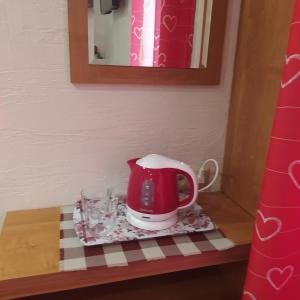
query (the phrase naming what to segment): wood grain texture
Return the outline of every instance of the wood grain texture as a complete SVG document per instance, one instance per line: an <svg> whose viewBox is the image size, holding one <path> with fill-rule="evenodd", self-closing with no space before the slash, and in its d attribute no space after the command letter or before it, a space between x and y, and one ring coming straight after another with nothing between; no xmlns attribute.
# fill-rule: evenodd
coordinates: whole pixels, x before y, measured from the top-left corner
<svg viewBox="0 0 300 300"><path fill-rule="evenodd" d="M280 84L281 75L287 44L290 23L294 5L294 0L264 0L258 1L246 0L242 2L239 36L231 103L224 163L222 188L226 195L235 201L250 213L254 215L259 197L269 141Z"/></svg>
<svg viewBox="0 0 300 300"><path fill-rule="evenodd" d="M12 280L0 281L1 299L14 298L25 296L42 294L49 292L69 290L89 286L100 285L127 280L187 270L222 264L227 263L243 261L248 259L250 245L241 245L225 251L215 251L204 253L200 255L196 255L184 257L170 257L163 260L144 262L138 262L134 263L129 267L121 267L109 268L103 273L103 269L95 268L84 271L65 272L61 272L45 275L19 278Z"/></svg>
<svg viewBox="0 0 300 300"><path fill-rule="evenodd" d="M224 194L220 193L204 193L199 195L199 203L203 208L204 210L212 219L218 226L223 233L229 238L234 241L236 245L250 244L252 240L252 235L254 222L254 218L249 214L243 210L232 201L227 198Z"/></svg>
<svg viewBox="0 0 300 300"><path fill-rule="evenodd" d="M86 300L99 299L103 300L138 299L148 300L159 299L170 299L174 300L191 299L216 300L224 299L233 300L240 300L242 293L244 280L246 272L247 262L234 263L199 269L178 272L126 281L103 285L44 295L28 297L27 300L50 300L54 299L65 300L77 300L82 299Z"/></svg>
<svg viewBox="0 0 300 300"><path fill-rule="evenodd" d="M59 271L59 228L60 212L59 208L51 208L47 209L40 209L16 212L9 212L6 217L4 225L0 237L0 280L32 276L51 273Z"/></svg>
<svg viewBox="0 0 300 300"><path fill-rule="evenodd" d="M10 213L5 223L3 232L0 237L0 256L2 279L9 278L13 279L0 281L0 298L18 297L72 289L115 282L180 271L247 260L248 259L250 235L253 224L253 218L248 215L241 209L233 204L233 202L220 193L203 193L200 198L200 202L218 225L227 235L239 245L226 251L216 251L208 252L198 255L184 257L180 256L172 257L157 261L144 262L144 261L133 263L128 267L108 268L104 273L102 268L94 268L86 271L64 272L58 272L57 268L59 248L59 227L53 228L59 225L59 220L54 221L57 209L35 210L27 212ZM47 210L53 214L53 218L46 214ZM53 274L45 274L51 270ZM38 211L45 217L40 217ZM46 222L40 221L46 219Z"/></svg>
<svg viewBox="0 0 300 300"><path fill-rule="evenodd" d="M165 84L172 85L176 84L203 85L215 85L219 83L222 60L222 55L226 23L227 5L229 0L223 0L215 1L213 5L210 36L210 47L209 45L207 68L191 69L136 67L114 66L104 66L88 64L88 25L87 0L76 1L72 0L68 0L68 16L71 80L72 83L108 83L131 84Z"/></svg>

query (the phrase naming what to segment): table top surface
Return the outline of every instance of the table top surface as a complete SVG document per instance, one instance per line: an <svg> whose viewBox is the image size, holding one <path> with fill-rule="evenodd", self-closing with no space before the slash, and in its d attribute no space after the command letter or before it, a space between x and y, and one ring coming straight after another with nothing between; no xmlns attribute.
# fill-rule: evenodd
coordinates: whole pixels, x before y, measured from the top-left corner
<svg viewBox="0 0 300 300"><path fill-rule="evenodd" d="M171 257L159 261L137 262L130 266L110 268L104 274L95 268L93 270L69 272L59 272L60 208L48 208L10 212L6 214L0 238L0 296L8 298L69 289L142 277L219 264L238 261L247 259L251 241L254 218L221 193L204 193L200 195L199 202L202 207L228 238L235 242L236 247L225 251L214 251L188 257Z"/></svg>

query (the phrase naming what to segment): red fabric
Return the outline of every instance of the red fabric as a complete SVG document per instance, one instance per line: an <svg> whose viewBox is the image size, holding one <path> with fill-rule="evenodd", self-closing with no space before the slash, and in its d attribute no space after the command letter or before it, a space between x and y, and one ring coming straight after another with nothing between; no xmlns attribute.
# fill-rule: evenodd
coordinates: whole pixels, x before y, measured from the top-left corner
<svg viewBox="0 0 300 300"><path fill-rule="evenodd" d="M163 0L161 6L157 6L156 15L161 17L156 24L156 37L160 37L156 41L154 51L154 65L162 67L189 68L191 64L192 49L193 43L194 23L196 7L196 0Z"/></svg>
<svg viewBox="0 0 300 300"><path fill-rule="evenodd" d="M297 0L293 20L291 26L290 38L281 85L281 89L275 118L265 172L262 192L257 216L254 236L252 246L244 292L243 300L300 300L300 294L300 0Z"/></svg>
<svg viewBox="0 0 300 300"><path fill-rule="evenodd" d="M195 13L196 9L196 0L132 0L131 36L130 66L148 66L171 67L176 67L187 68L191 66ZM146 16L153 20L153 23L148 23L144 20ZM152 49L152 58L149 53L148 49ZM149 32L154 33L149 35Z"/></svg>
<svg viewBox="0 0 300 300"><path fill-rule="evenodd" d="M130 61L130 65L133 66L142 66L142 39L143 35L144 17L144 0L132 0L132 5L131 26L131 40Z"/></svg>

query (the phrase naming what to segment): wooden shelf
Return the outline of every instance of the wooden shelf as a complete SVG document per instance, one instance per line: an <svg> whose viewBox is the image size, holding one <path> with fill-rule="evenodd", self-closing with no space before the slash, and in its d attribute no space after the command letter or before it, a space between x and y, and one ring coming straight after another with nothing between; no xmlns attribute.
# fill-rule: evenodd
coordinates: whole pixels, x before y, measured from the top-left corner
<svg viewBox="0 0 300 300"><path fill-rule="evenodd" d="M5 233L0 234L0 275L4 280L0 281L0 298L14 298L18 297L72 289L89 286L105 284L120 281L180 271L245 260L247 259L249 252L251 237L251 231L255 220L221 193L205 193L200 196L199 202L209 214L222 231L238 245L226 251L215 251L187 257L169 257L163 260L147 262L137 262L125 267L108 268L104 273L102 269L94 268L86 271L60 272L54 270L52 265L52 271L49 272L49 263L44 262L58 255L54 246L49 253L38 252L40 257L30 257L30 255L38 255L30 248L34 247L38 248L44 246L40 244L48 243L41 238L38 245L33 237L29 236L25 239L21 239L22 245L18 245L17 240L12 238L15 242L9 245L4 244L5 238ZM38 229L41 225L41 217L48 209L30 211L9 213L4 226L3 232L8 228L14 232L21 231L21 235L28 225L32 230L34 226ZM25 273L24 267L37 260L45 265L44 270L40 268L36 272L29 271L29 275L25 277ZM20 256L16 260L16 266L12 261L9 270L5 267L5 260L8 256L11 258L14 254ZM54 226L55 222L55 209L50 209L52 214L42 225ZM11 279L5 280L6 276ZM15 218L15 223L11 220Z"/></svg>
<svg viewBox="0 0 300 300"><path fill-rule="evenodd" d="M227 237L234 241L237 245L250 244L252 239L252 231L254 223L254 217L247 212L243 209L237 204L228 198L222 193L204 193L200 195L198 203L203 207L204 211L208 214L224 233Z"/></svg>

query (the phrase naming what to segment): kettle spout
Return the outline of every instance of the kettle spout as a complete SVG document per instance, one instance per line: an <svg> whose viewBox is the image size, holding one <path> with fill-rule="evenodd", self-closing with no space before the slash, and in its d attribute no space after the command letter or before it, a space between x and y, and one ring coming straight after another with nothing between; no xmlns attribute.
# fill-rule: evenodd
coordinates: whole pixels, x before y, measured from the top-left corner
<svg viewBox="0 0 300 300"><path fill-rule="evenodd" d="M132 171L136 166L136 161L140 158L133 158L135 159L131 159L127 161L127 163Z"/></svg>

